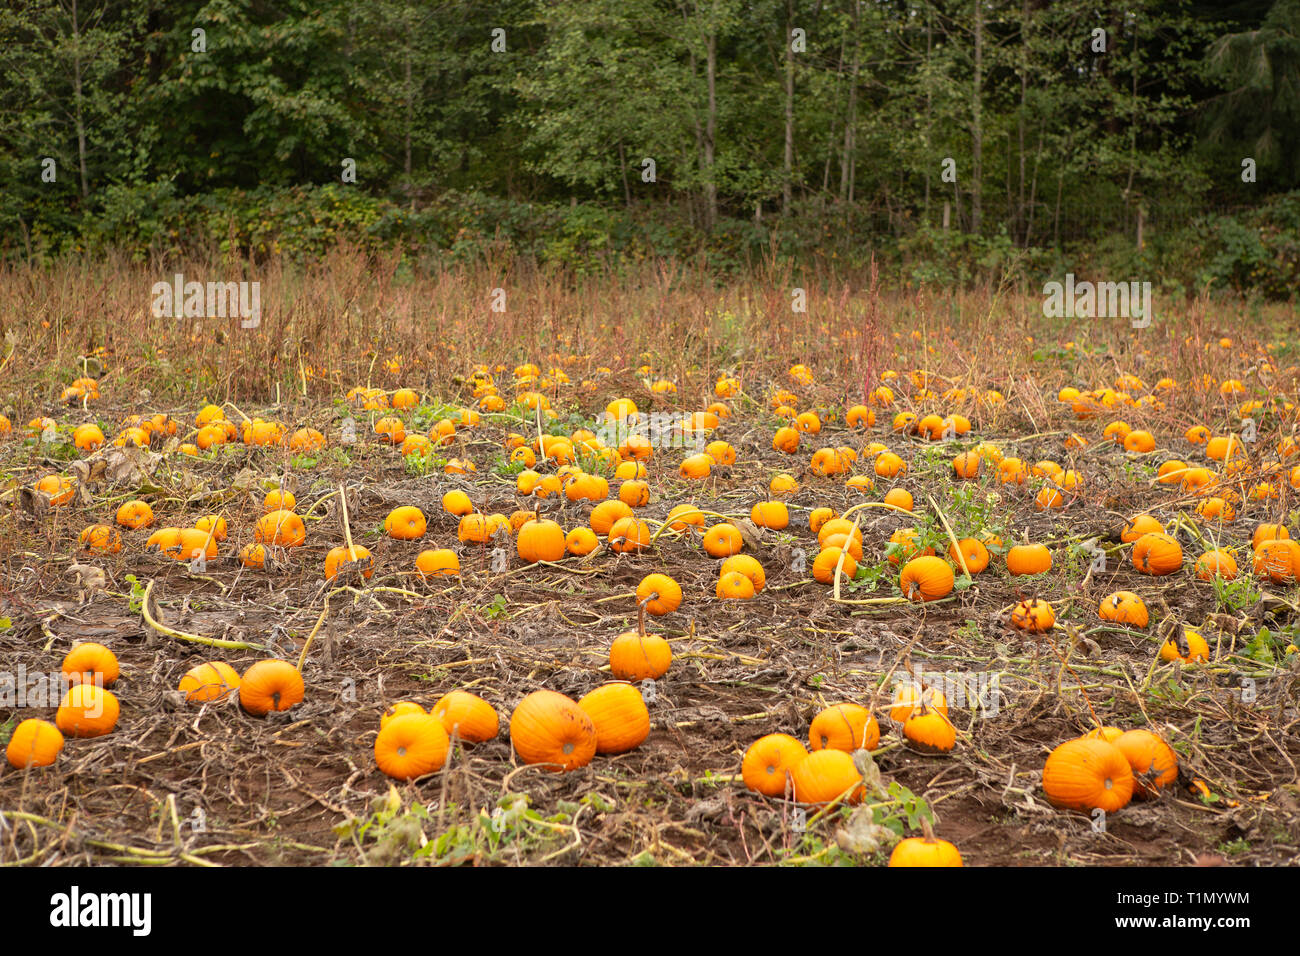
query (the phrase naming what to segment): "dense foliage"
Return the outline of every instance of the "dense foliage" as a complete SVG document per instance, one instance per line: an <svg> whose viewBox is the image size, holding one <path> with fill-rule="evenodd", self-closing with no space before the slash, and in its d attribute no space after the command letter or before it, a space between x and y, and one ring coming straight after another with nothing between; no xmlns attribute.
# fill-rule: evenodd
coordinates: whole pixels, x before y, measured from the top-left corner
<svg viewBox="0 0 1300 956"><path fill-rule="evenodd" d="M71 250L125 247L138 256L217 250L248 256L318 254L341 238L364 245L399 243L424 256L525 258L585 271L619 267L650 256L702 256L718 270L735 271L785 259L836 271L880 259L900 282L947 282L1087 270L1146 275L1189 293L1227 289L1288 297L1300 270L1300 0L653 0L436 0L18 0L0 9L0 160L8 180L0 194L0 254L37 261Z"/></svg>

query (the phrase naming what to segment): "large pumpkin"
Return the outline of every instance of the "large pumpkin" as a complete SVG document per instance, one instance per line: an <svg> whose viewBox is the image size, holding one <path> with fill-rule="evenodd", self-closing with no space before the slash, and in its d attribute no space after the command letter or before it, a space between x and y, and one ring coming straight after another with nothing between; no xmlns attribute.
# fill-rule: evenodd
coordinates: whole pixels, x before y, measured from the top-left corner
<svg viewBox="0 0 1300 956"><path fill-rule="evenodd" d="M375 741L374 750L377 765L385 774L396 779L410 780L441 769L446 759L449 748L449 738L441 722L432 715L409 713L391 719L380 731Z"/></svg>
<svg viewBox="0 0 1300 956"><path fill-rule="evenodd" d="M275 659L268 659L255 663L246 670L239 684L239 703L245 711L255 716L264 716L272 710L281 711L287 710L302 700L305 692L303 678L295 666L286 661Z"/></svg>
<svg viewBox="0 0 1300 956"><path fill-rule="evenodd" d="M955 582L953 569L946 561L935 556L922 556L911 559L904 567L901 573L899 586L905 597L915 601L926 602L940 599L950 594L954 588Z"/></svg>
<svg viewBox="0 0 1300 956"><path fill-rule="evenodd" d="M517 540L517 551L520 558L529 563L541 561L553 562L562 559L566 552L566 539L564 531L556 522L544 519L526 522L520 529Z"/></svg>
<svg viewBox="0 0 1300 956"><path fill-rule="evenodd" d="M650 722L648 711L641 693L629 683L617 682L603 685L582 697L578 703L590 718L595 728L597 739L597 752L603 754L623 753L640 745L649 734Z"/></svg>
<svg viewBox="0 0 1300 956"><path fill-rule="evenodd" d="M787 734L776 733L767 735L754 742L747 750L742 761L742 777L749 790L769 796L780 797L786 792L787 778L794 766L809 755L801 741Z"/></svg>
<svg viewBox="0 0 1300 956"><path fill-rule="evenodd" d="M526 696L515 709L510 719L510 735L513 748L526 763L544 765L545 769L557 772L577 769L589 763L594 755L598 744L596 729L589 715L575 702L563 694L547 690L540 690Z"/></svg>
<svg viewBox="0 0 1300 956"><path fill-rule="evenodd" d="M1140 572L1157 576L1173 573L1181 568L1183 555L1181 545L1171 536L1165 533L1153 532L1142 535L1133 545L1132 560L1135 567Z"/></svg>
<svg viewBox="0 0 1300 956"><path fill-rule="evenodd" d="M1056 807L1088 813L1098 808L1108 813L1115 812L1127 804L1132 797L1134 781L1130 764L1124 755L1115 745L1099 739L1079 738L1059 745L1048 757L1042 775L1042 786L1049 801Z"/></svg>

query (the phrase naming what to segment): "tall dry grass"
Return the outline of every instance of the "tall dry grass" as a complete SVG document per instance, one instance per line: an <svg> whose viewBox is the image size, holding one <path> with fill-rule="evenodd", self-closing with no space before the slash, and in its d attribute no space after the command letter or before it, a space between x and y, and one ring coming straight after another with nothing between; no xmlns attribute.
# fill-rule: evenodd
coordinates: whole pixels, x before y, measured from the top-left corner
<svg viewBox="0 0 1300 956"><path fill-rule="evenodd" d="M724 282L688 262L650 261L635 275L580 277L506 263L421 270L399 255L375 257L342 246L320 262L301 266L275 259L264 265L224 262L218 256L177 262L135 263L122 258L71 259L45 270L0 265L0 357L0 404L18 413L52 402L81 368L80 359L102 348L105 383L131 395L147 388L156 400L260 402L293 395L327 399L356 384L416 386L447 395L476 362L511 367L526 361L563 367L576 382L606 365L618 375L649 364L653 375L679 382L681 403L693 407L720 374L776 380L791 363L807 363L839 402L860 400L885 369L926 369L950 383L1000 390L1032 420L1034 408L1021 389L1109 383L1126 371L1150 379L1223 374L1226 355L1212 346L1225 334L1244 347L1296 324L1288 311L1251 316L1203 301L1164 304L1152 328L1134 331L1124 319L1049 321L1042 316L1042 296L1017 290L881 289L873 273L842 276L803 274L768 262L751 279ZM180 272L188 280L261 282L261 326L247 331L236 320L154 318L152 286ZM1218 408L1217 396L1207 393L1204 403L1178 406L1186 419ZM806 312L791 309L796 287L805 289ZM1063 357L1058 348L1068 340L1084 347ZM498 288L504 295L504 312L492 309Z"/></svg>

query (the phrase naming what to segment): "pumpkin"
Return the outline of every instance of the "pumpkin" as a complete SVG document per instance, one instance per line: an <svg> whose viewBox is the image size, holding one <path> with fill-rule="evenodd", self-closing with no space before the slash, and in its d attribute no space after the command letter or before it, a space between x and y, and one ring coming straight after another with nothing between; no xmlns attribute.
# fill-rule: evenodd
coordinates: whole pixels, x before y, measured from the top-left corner
<svg viewBox="0 0 1300 956"><path fill-rule="evenodd" d="M1012 457L1001 459L998 465L997 480L1004 484L1014 484L1023 485L1027 479L1026 467L1022 460Z"/></svg>
<svg viewBox="0 0 1300 956"><path fill-rule="evenodd" d="M1035 499L1035 505L1038 510L1043 510L1061 508L1064 506L1064 498L1060 491L1053 487L1049 486L1044 486L1039 492Z"/></svg>
<svg viewBox="0 0 1300 956"><path fill-rule="evenodd" d="M915 529L907 528L901 528L894 531L890 538L890 544L897 546L887 549L889 559L891 563L898 565L916 556L934 556L934 549L928 546L923 550L918 549L915 543L918 533Z"/></svg>
<svg viewBox="0 0 1300 956"><path fill-rule="evenodd" d="M774 450L792 454L797 451L800 439L798 430L788 426L783 426L774 433L773 446Z"/></svg>
<svg viewBox="0 0 1300 956"><path fill-rule="evenodd" d="M968 451L958 455L951 461L956 478L968 480L978 478L980 470L981 460L980 456L974 451Z"/></svg>
<svg viewBox="0 0 1300 956"><path fill-rule="evenodd" d="M783 530L789 526L789 512L785 503L778 501L766 501L755 504L751 510L751 521L759 527L767 528L775 530Z"/></svg>
<svg viewBox="0 0 1300 956"><path fill-rule="evenodd" d="M813 474L821 476L832 476L840 474L847 470L847 465L839 451L834 448L825 447L817 450L813 455L810 464L810 469Z"/></svg>
<svg viewBox="0 0 1300 956"><path fill-rule="evenodd" d="M374 755L379 769L391 778L402 780L411 780L439 770L445 763L450 745L448 735L439 719L427 714L406 713L394 718L381 728L374 744Z"/></svg>
<svg viewBox="0 0 1300 956"><path fill-rule="evenodd" d="M195 523L195 528L201 531L210 532L214 541L221 542L227 539L228 533L228 526L225 518L218 515L208 515L198 519Z"/></svg>
<svg viewBox="0 0 1300 956"><path fill-rule="evenodd" d="M255 528L255 542L289 548L300 546L305 542L305 526L302 518L292 511L278 510L265 515L257 521Z"/></svg>
<svg viewBox="0 0 1300 956"><path fill-rule="evenodd" d="M961 855L956 846L945 840L938 839L933 836L927 818L922 818L925 836L904 839L895 846L890 856L888 867L963 867Z"/></svg>
<svg viewBox="0 0 1300 956"><path fill-rule="evenodd" d="M1139 628L1145 628L1149 622L1149 613L1145 604L1137 594L1127 591L1117 591L1102 599L1099 608L1099 616L1104 620L1126 624Z"/></svg>
<svg viewBox="0 0 1300 956"><path fill-rule="evenodd" d="M955 584L954 572L951 566L944 560L935 556L922 556L911 559L904 567L900 575L899 586L904 596L910 600L924 602L937 600L951 594Z"/></svg>
<svg viewBox="0 0 1300 956"><path fill-rule="evenodd" d="M436 575L451 576L459 574L460 568L459 558L454 551L447 549L427 549L418 555L415 564L416 572L423 580Z"/></svg>
<svg viewBox="0 0 1300 956"><path fill-rule="evenodd" d="M786 791L787 777L795 766L809 755L802 742L791 736L781 733L773 733L758 739L747 749L742 762L742 777L748 790L771 797L782 797Z"/></svg>
<svg viewBox="0 0 1300 956"><path fill-rule="evenodd" d="M769 484L769 493L773 495L793 495L799 490L799 486L796 480L791 476L785 473L776 475L772 478ZM1300 465L1296 467L1300 471Z"/></svg>
<svg viewBox="0 0 1300 956"><path fill-rule="evenodd" d="M1050 552L1044 544L1021 544L1013 547L1006 553L1006 562L1009 573L1016 576L1044 573L1052 568L1052 560Z"/></svg>
<svg viewBox="0 0 1300 956"><path fill-rule="evenodd" d="M900 488L892 488L883 498L884 503L888 504L905 511L912 512L914 504L913 497L907 490Z"/></svg>
<svg viewBox="0 0 1300 956"><path fill-rule="evenodd" d="M633 508L645 506L649 501L649 487L646 481L640 480L629 480L622 483L619 490L619 500Z"/></svg>
<svg viewBox="0 0 1300 956"><path fill-rule="evenodd" d="M729 523L720 523L710 527L704 536L703 543L704 549L710 556L724 558L738 553L744 548L744 541L738 528Z"/></svg>
<svg viewBox="0 0 1300 956"><path fill-rule="evenodd" d="M1132 797L1134 782L1131 766L1122 752L1113 744L1100 739L1080 738L1063 743L1055 748L1048 757L1042 773L1042 784L1045 795L1053 806L1088 813L1098 808L1110 814L1124 807Z"/></svg>
<svg viewBox="0 0 1300 956"><path fill-rule="evenodd" d="M576 556L585 556L596 550L599 546L599 540L591 529L583 527L579 527L571 530L565 537L565 544L567 552Z"/></svg>
<svg viewBox="0 0 1300 956"><path fill-rule="evenodd" d="M523 560L530 563L541 561L555 562L563 558L566 550L565 533L557 523L548 519L528 521L520 528L516 543L518 556Z"/></svg>
<svg viewBox="0 0 1300 956"><path fill-rule="evenodd" d="M1184 474L1188 467L1184 461L1173 459L1161 464L1157 472L1157 482L1161 484L1180 484Z"/></svg>
<svg viewBox="0 0 1300 956"><path fill-rule="evenodd" d="M978 574L986 570L990 561L990 556L987 547L979 540L972 538L965 538L960 540L954 545L950 544L948 552L951 561L956 565L960 565L959 552L965 559L966 566L971 575Z"/></svg>
<svg viewBox="0 0 1300 956"><path fill-rule="evenodd" d="M813 561L812 574L814 579L820 583L829 584L833 583L836 568L843 554L843 561L842 574L849 579L857 574L857 563L851 554L845 553L838 547L828 547L821 550Z"/></svg>
<svg viewBox="0 0 1300 956"><path fill-rule="evenodd" d="M1019 629L1034 633L1045 633L1052 630L1055 624L1055 612L1049 603L1040 599L1028 599L1020 601L1013 609L1010 618L1012 625Z"/></svg>
<svg viewBox="0 0 1300 956"><path fill-rule="evenodd" d="M340 570L349 565L356 565L362 576L368 580L374 572L374 560L369 550L361 546L354 546L350 549L344 546L338 546L329 551L325 560L324 573L326 581L333 581L338 575Z"/></svg>
<svg viewBox="0 0 1300 956"><path fill-rule="evenodd" d="M854 428L874 426L876 422L875 411L863 405L854 405L847 410L845 419L847 427Z"/></svg>
<svg viewBox="0 0 1300 956"><path fill-rule="evenodd" d="M1133 430L1123 440L1123 446L1127 451L1135 453L1147 453L1155 450L1155 440L1150 432L1143 430Z"/></svg>
<svg viewBox="0 0 1300 956"><path fill-rule="evenodd" d="M265 496L263 504L263 513L268 514L273 511L282 510L292 511L296 505L296 498L292 493L278 490L272 490Z"/></svg>
<svg viewBox="0 0 1300 956"><path fill-rule="evenodd" d="M1116 727L1102 726L1094 729L1083 735L1084 738L1099 739L1112 743L1121 735L1125 732L1121 729Z"/></svg>
<svg viewBox="0 0 1300 956"><path fill-rule="evenodd" d="M1197 661L1209 661L1209 645L1198 631L1178 625L1173 635L1161 647L1160 656L1163 660L1171 662L1193 663Z"/></svg>
<svg viewBox="0 0 1300 956"><path fill-rule="evenodd" d="M1274 583L1285 583L1295 580L1300 569L1300 546L1293 539L1282 539L1264 540L1254 552L1253 561L1253 572L1257 577L1266 578Z"/></svg>
<svg viewBox="0 0 1300 956"><path fill-rule="evenodd" d="M453 490L444 494L441 500L441 505L445 513L454 516L460 517L473 512L474 508L467 494L463 491Z"/></svg>
<svg viewBox="0 0 1300 956"><path fill-rule="evenodd" d="M812 753L795 763L790 772L794 798L797 802L813 805L824 805L846 794L845 802L852 804L859 803L863 796L862 775L849 754L837 749L823 749Z"/></svg>
<svg viewBox="0 0 1300 956"><path fill-rule="evenodd" d="M873 750L879 742L880 732L876 719L866 708L850 703L840 703L824 709L814 717L809 730L809 743L811 750L834 749L850 752L860 749Z"/></svg>
<svg viewBox="0 0 1300 956"><path fill-rule="evenodd" d="M1225 580L1234 580L1238 574L1238 567L1234 557L1230 552L1220 549L1215 549L1203 553L1197 560L1195 564L1195 572L1198 580L1211 580L1217 576L1221 577Z"/></svg>
<svg viewBox="0 0 1300 956"><path fill-rule="evenodd" d="M820 507L812 510L809 514L809 528L815 534L819 533L825 523L836 516L834 510L828 507Z"/></svg>
<svg viewBox="0 0 1300 956"><path fill-rule="evenodd" d="M596 729L590 717L578 704L563 694L547 690L538 690L526 696L512 712L509 729L512 747L525 763L543 765L545 769L558 772L576 769L587 765L594 755L598 744Z"/></svg>
<svg viewBox="0 0 1300 956"><path fill-rule="evenodd" d="M185 695L187 703L203 703L224 700L240 686L240 676L229 664L217 661L198 665L186 672L179 682L178 691Z"/></svg>
<svg viewBox="0 0 1300 956"><path fill-rule="evenodd" d="M136 530L151 525L155 518L149 503L139 500L134 500L125 503L118 508L115 519L118 524L129 529Z"/></svg>
<svg viewBox="0 0 1300 956"><path fill-rule="evenodd" d="M578 703L594 725L597 739L596 752L602 754L617 754L629 751L640 745L648 736L650 728L649 713L641 693L629 683L618 682L605 684L582 697Z"/></svg>
<svg viewBox="0 0 1300 956"><path fill-rule="evenodd" d="M1235 510L1232 504L1224 498L1215 496L1208 498L1198 503L1196 510L1197 515L1204 520L1218 520L1224 522L1231 522L1235 517Z"/></svg>
<svg viewBox="0 0 1300 956"><path fill-rule="evenodd" d="M621 634L612 643L610 651L610 667L612 675L622 680L634 681L660 678L667 672L672 660L671 648L667 641L659 635L644 635L634 631Z"/></svg>
<svg viewBox="0 0 1300 956"><path fill-rule="evenodd" d="M254 716L264 716L272 710L281 711L287 710L303 700L305 689L303 679L297 668L286 661L275 659L268 659L254 663L243 674L238 688L240 705L248 713Z"/></svg>
<svg viewBox="0 0 1300 956"><path fill-rule="evenodd" d="M424 515L419 508L412 506L402 506L392 510L385 520L384 525L385 532L391 537L397 540L412 540L420 538L426 533L427 523Z"/></svg>
<svg viewBox="0 0 1300 956"><path fill-rule="evenodd" d="M898 477L906 473L907 465L899 456L891 452L884 452L875 459L874 466L874 471L877 476L888 478Z"/></svg>
<svg viewBox="0 0 1300 956"><path fill-rule="evenodd" d="M755 588L751 579L739 571L722 571L716 587L716 596L720 599L747 600L755 596Z"/></svg>
<svg viewBox="0 0 1300 956"><path fill-rule="evenodd" d="M78 536L78 542L87 551L97 553L119 553L122 547L121 536L117 530L107 525L93 525L85 528Z"/></svg>
<svg viewBox="0 0 1300 956"><path fill-rule="evenodd" d="M1264 541L1290 539L1288 528L1283 524L1272 524L1260 523L1252 534L1251 547L1256 551Z"/></svg>
<svg viewBox="0 0 1300 956"><path fill-rule="evenodd" d="M454 734L463 742L480 743L494 739L499 731L499 717L495 709L486 701L476 695L457 689L441 697L430 709L429 713L440 721L449 737Z"/></svg>
<svg viewBox="0 0 1300 956"><path fill-rule="evenodd" d="M1141 536L1133 545L1132 560L1136 569L1142 573L1154 575L1164 575L1181 569L1183 556L1181 546L1173 537L1163 533L1148 533Z"/></svg>
<svg viewBox="0 0 1300 956"><path fill-rule="evenodd" d="M689 527L703 527L706 522L705 516L696 505L679 505L672 508L667 517L667 522L671 531L685 531Z"/></svg>
<svg viewBox="0 0 1300 956"><path fill-rule="evenodd" d="M633 517L625 517L616 521L610 530L607 540L608 545L614 552L627 553L638 551L649 546L651 536L646 522L637 520Z"/></svg>
<svg viewBox="0 0 1300 956"><path fill-rule="evenodd" d="M1128 543L1136 542L1142 535L1149 533L1163 533L1165 529L1159 520L1148 514L1136 515L1130 522L1125 524L1120 533L1121 542Z"/></svg>
<svg viewBox="0 0 1300 956"><path fill-rule="evenodd" d="M1150 799L1158 796L1161 789L1173 783L1178 777L1178 757L1171 747L1152 732L1142 729L1128 731L1115 738L1113 744L1127 759L1134 777L1134 797L1140 799Z"/></svg>
<svg viewBox="0 0 1300 956"><path fill-rule="evenodd" d="M736 460L736 452L733 446L723 440L711 441L707 446L704 453L720 466L729 466L734 464Z"/></svg>
<svg viewBox="0 0 1300 956"><path fill-rule="evenodd" d="M682 600L682 592L679 584L672 578L665 574L653 573L646 576L637 586L636 593L638 603L645 605L647 613L656 616L662 616L678 609Z"/></svg>
<svg viewBox="0 0 1300 956"><path fill-rule="evenodd" d="M831 534L822 541L822 548L836 547L846 551L857 561L863 560L863 551L860 532L853 537L842 533Z"/></svg>
<svg viewBox="0 0 1300 956"><path fill-rule="evenodd" d="M120 710L118 700L111 692L91 683L77 683L72 686L64 696L57 710L55 721L58 729L68 736L89 738L103 735L112 731L116 725Z"/></svg>
<svg viewBox="0 0 1300 956"><path fill-rule="evenodd" d="M851 535L860 547L862 540L862 532L860 527L855 528L853 523L843 518L834 517L822 522L817 532L819 545L825 547L831 537L842 535L846 536Z"/></svg>
<svg viewBox="0 0 1300 956"><path fill-rule="evenodd" d="M44 720L30 718L22 721L13 731L6 748L6 758L10 765L16 769L49 766L55 762L64 745L64 736L57 727Z"/></svg>
<svg viewBox="0 0 1300 956"><path fill-rule="evenodd" d="M102 431L95 424L84 424L77 427L73 432L74 446L84 451L94 451L102 446L105 439Z"/></svg>
<svg viewBox="0 0 1300 956"><path fill-rule="evenodd" d="M412 701L399 701L388 707L380 718L380 726L382 731L390 722L398 717L410 714L426 715L426 711L419 703Z"/></svg>
<svg viewBox="0 0 1300 956"><path fill-rule="evenodd" d="M102 687L111 687L119 677L119 664L113 652L101 643L85 642L76 645L64 658L61 668L64 679L72 683L95 683Z"/></svg>
<svg viewBox="0 0 1300 956"><path fill-rule="evenodd" d="M748 578L752 584L754 592L762 591L766 583L765 572L760 562L751 556L743 554L738 554L725 559L720 568L720 574L724 575L731 572L737 572Z"/></svg>
<svg viewBox="0 0 1300 956"><path fill-rule="evenodd" d="M948 753L956 746L956 731L946 715L922 703L920 709L915 711L903 722L903 735L919 750L929 753Z"/></svg>
<svg viewBox="0 0 1300 956"><path fill-rule="evenodd" d="M599 503L591 511L588 521L591 528L597 535L607 536L617 520L634 516L630 506L620 500L607 500Z"/></svg>

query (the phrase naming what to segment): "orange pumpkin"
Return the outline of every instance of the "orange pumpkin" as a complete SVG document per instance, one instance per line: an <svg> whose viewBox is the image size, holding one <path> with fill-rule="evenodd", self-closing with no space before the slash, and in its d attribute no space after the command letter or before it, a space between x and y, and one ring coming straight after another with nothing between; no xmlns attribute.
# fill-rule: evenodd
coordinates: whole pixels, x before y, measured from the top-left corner
<svg viewBox="0 0 1300 956"><path fill-rule="evenodd" d="M374 755L379 769L394 779L411 780L439 770L445 763L450 744L448 735L441 721L428 714L407 713L393 718L381 728L374 744Z"/></svg>
<svg viewBox="0 0 1300 956"><path fill-rule="evenodd" d="M948 554L953 564L959 566L958 549L965 559L966 567L972 575L980 573L987 569L990 559L989 551L982 541L972 538L965 538L958 541L956 545L950 544Z"/></svg>
<svg viewBox="0 0 1300 956"><path fill-rule="evenodd" d="M617 520L611 528L606 542L613 551L621 553L628 553L641 550L649 546L651 535L646 521L640 521L633 517L628 517Z"/></svg>
<svg viewBox="0 0 1300 956"><path fill-rule="evenodd" d="M1141 536L1133 545L1132 560L1136 569L1144 574L1163 575L1173 573L1181 568L1183 555L1181 545L1172 537L1163 533L1148 533Z"/></svg>
<svg viewBox="0 0 1300 956"><path fill-rule="evenodd" d="M374 560L369 550L364 547L355 545L350 549L344 546L335 547L328 552L324 566L325 580L330 581L334 580L342 568L348 565L356 565L364 578L369 579L374 571Z"/></svg>
<svg viewBox="0 0 1300 956"><path fill-rule="evenodd" d="M1220 549L1215 549L1204 553L1196 560L1195 571L1198 580L1211 580L1217 576L1221 577L1225 580L1234 580L1238 574L1238 568L1234 557L1230 552Z"/></svg>
<svg viewBox="0 0 1300 956"><path fill-rule="evenodd" d="M1050 551L1043 544L1023 544L1014 546L1007 552L1006 559L1008 571L1013 575L1027 575L1043 573L1051 569L1052 561Z"/></svg>
<svg viewBox="0 0 1300 956"><path fill-rule="evenodd" d="M1099 609L1099 616L1104 620L1126 624L1139 628L1145 628L1149 622L1149 613L1145 604L1137 594L1127 591L1117 591L1102 600Z"/></svg>
<svg viewBox="0 0 1300 956"><path fill-rule="evenodd" d="M305 689L303 679L298 669L286 661L275 659L268 659L254 663L243 674L238 688L240 705L248 713L254 716L264 716L272 710L281 711L287 710L303 700Z"/></svg>
<svg viewBox="0 0 1300 956"><path fill-rule="evenodd" d="M415 563L416 573L426 580L433 576L451 576L458 575L460 570L459 558L454 551L447 549L427 549L418 555Z"/></svg>
<svg viewBox="0 0 1300 956"><path fill-rule="evenodd" d="M956 746L956 731L945 713L929 707L922 703L921 707L915 711L903 722L903 735L919 750L929 753L948 753Z"/></svg>
<svg viewBox="0 0 1300 956"><path fill-rule="evenodd" d="M754 597L755 593L754 585L751 579L739 571L721 571L715 592L718 599L747 600Z"/></svg>
<svg viewBox="0 0 1300 956"><path fill-rule="evenodd" d="M1134 777L1134 797L1140 799L1150 799L1158 796L1161 789L1173 783L1178 777L1178 757L1171 747L1152 732L1142 729L1128 731L1115 738L1113 744L1127 759Z"/></svg>
<svg viewBox="0 0 1300 956"><path fill-rule="evenodd" d="M103 687L111 687L119 677L119 664L115 655L109 648L93 641L76 644L64 658L61 668L64 679L72 683L96 683Z"/></svg>
<svg viewBox="0 0 1300 956"><path fill-rule="evenodd" d="M682 592L679 584L672 578L665 574L653 573L642 579L636 590L638 604L644 603L648 614L662 616L678 609L682 600Z"/></svg>
<svg viewBox="0 0 1300 956"><path fill-rule="evenodd" d="M671 666L672 654L669 643L659 635L644 635L634 631L621 634L612 643L610 651L610 667L612 675L622 680L635 681L645 679L657 679L663 676Z"/></svg>
<svg viewBox="0 0 1300 956"><path fill-rule="evenodd" d="M875 718L866 708L850 703L840 703L827 708L818 713L810 725L809 738L810 748L814 751L828 748L852 752L858 749L873 750L879 742L880 736L879 726Z"/></svg>
<svg viewBox="0 0 1300 956"><path fill-rule="evenodd" d="M198 665L186 672L179 683L178 690L186 696L186 701L190 703L203 703L223 700L240 687L240 676L229 664L217 661Z"/></svg>
<svg viewBox="0 0 1300 956"><path fill-rule="evenodd" d="M93 525L85 528L78 536L78 542L87 551L97 553L119 553L122 547L121 534L114 528L107 525Z"/></svg>
<svg viewBox="0 0 1300 956"><path fill-rule="evenodd" d="M1046 601L1039 599L1027 599L1020 602L1013 608L1010 619L1013 626L1031 633L1045 633L1051 630L1055 624L1055 614L1051 605Z"/></svg>
<svg viewBox="0 0 1300 956"><path fill-rule="evenodd" d="M441 697L430 709L430 714L439 720L449 736L454 734L462 741L470 743L481 743L494 739L499 731L499 716L491 704L479 697L465 691L455 690Z"/></svg>
<svg viewBox="0 0 1300 956"><path fill-rule="evenodd" d="M720 523L710 527L704 536L703 545L706 552L713 557L727 557L739 553L744 547L743 539L738 528L728 523Z"/></svg>
<svg viewBox="0 0 1300 956"><path fill-rule="evenodd" d="M586 712L595 728L597 738L596 753L617 754L629 751L640 745L648 736L650 728L649 713L641 693L630 684L619 682L606 684L588 693L578 701L578 705Z"/></svg>
<svg viewBox="0 0 1300 956"><path fill-rule="evenodd" d="M10 765L16 769L25 769L53 765L64 746L64 737L57 727L44 720L30 718L24 720L14 729L6 748L6 758Z"/></svg>
<svg viewBox="0 0 1300 956"><path fill-rule="evenodd" d="M951 594L955 585L955 579L952 567L944 560L935 556L922 556L911 559L904 567L900 575L899 586L904 596L913 601L925 602L937 600Z"/></svg>
<svg viewBox="0 0 1300 956"><path fill-rule="evenodd" d="M1293 539L1280 539L1264 540L1254 552L1253 561L1253 571L1256 576L1280 584L1295 581L1300 574L1300 546Z"/></svg>
<svg viewBox="0 0 1300 956"><path fill-rule="evenodd" d="M558 772L576 769L588 764L594 755L598 744L596 729L590 717L578 704L563 694L547 690L538 690L526 696L515 709L510 719L510 738L515 751L525 763L543 765L545 769Z"/></svg>
<svg viewBox="0 0 1300 956"><path fill-rule="evenodd" d="M278 510L267 514L258 520L255 527L255 542L289 548L300 546L305 542L305 526L302 518L292 511Z"/></svg>
<svg viewBox="0 0 1300 956"><path fill-rule="evenodd" d="M725 559L720 568L720 574L724 575L731 572L739 572L751 581L754 592L762 591L766 582L765 572L760 562L751 556L743 554L738 554Z"/></svg>
<svg viewBox="0 0 1300 956"><path fill-rule="evenodd" d="M843 564L841 572L846 578L852 578L857 572L857 563L851 554L843 552L841 548L832 546L822 549L814 560L812 570L813 578L820 583L829 584L833 583L836 568L840 561L843 554Z"/></svg>
<svg viewBox="0 0 1300 956"><path fill-rule="evenodd" d="M120 711L118 700L111 692L91 683L76 683L65 694L57 710L55 721L58 729L68 736L88 738L100 736L111 732L116 725Z"/></svg>
<svg viewBox="0 0 1300 956"><path fill-rule="evenodd" d="M1048 757L1043 770L1042 783L1044 792L1053 806L1088 813L1098 808L1110 814L1127 805L1133 795L1134 782L1131 767L1126 757L1115 745L1100 739L1080 738L1060 744Z"/></svg>
<svg viewBox="0 0 1300 956"><path fill-rule="evenodd" d="M390 512L384 523L385 532L391 537L397 540L415 540L426 534L427 526L426 518L419 508L412 506L401 506Z"/></svg>
<svg viewBox="0 0 1300 956"><path fill-rule="evenodd" d="M541 561L555 562L562 559L566 551L566 540L564 531L557 523L548 519L528 521L520 528L516 543L518 556L523 560L530 563Z"/></svg>
<svg viewBox="0 0 1300 956"><path fill-rule="evenodd" d="M843 751L834 749L823 749L809 754L794 765L790 772L795 801L806 804L821 805L828 803L847 793L844 801L851 804L859 803L863 795L862 777L851 756Z"/></svg>
<svg viewBox="0 0 1300 956"><path fill-rule="evenodd" d="M742 762L742 777L748 790L772 797L784 796L787 786L787 777L796 765L808 756L808 752L800 741L787 734L777 733L767 735L757 740L747 749Z"/></svg>

